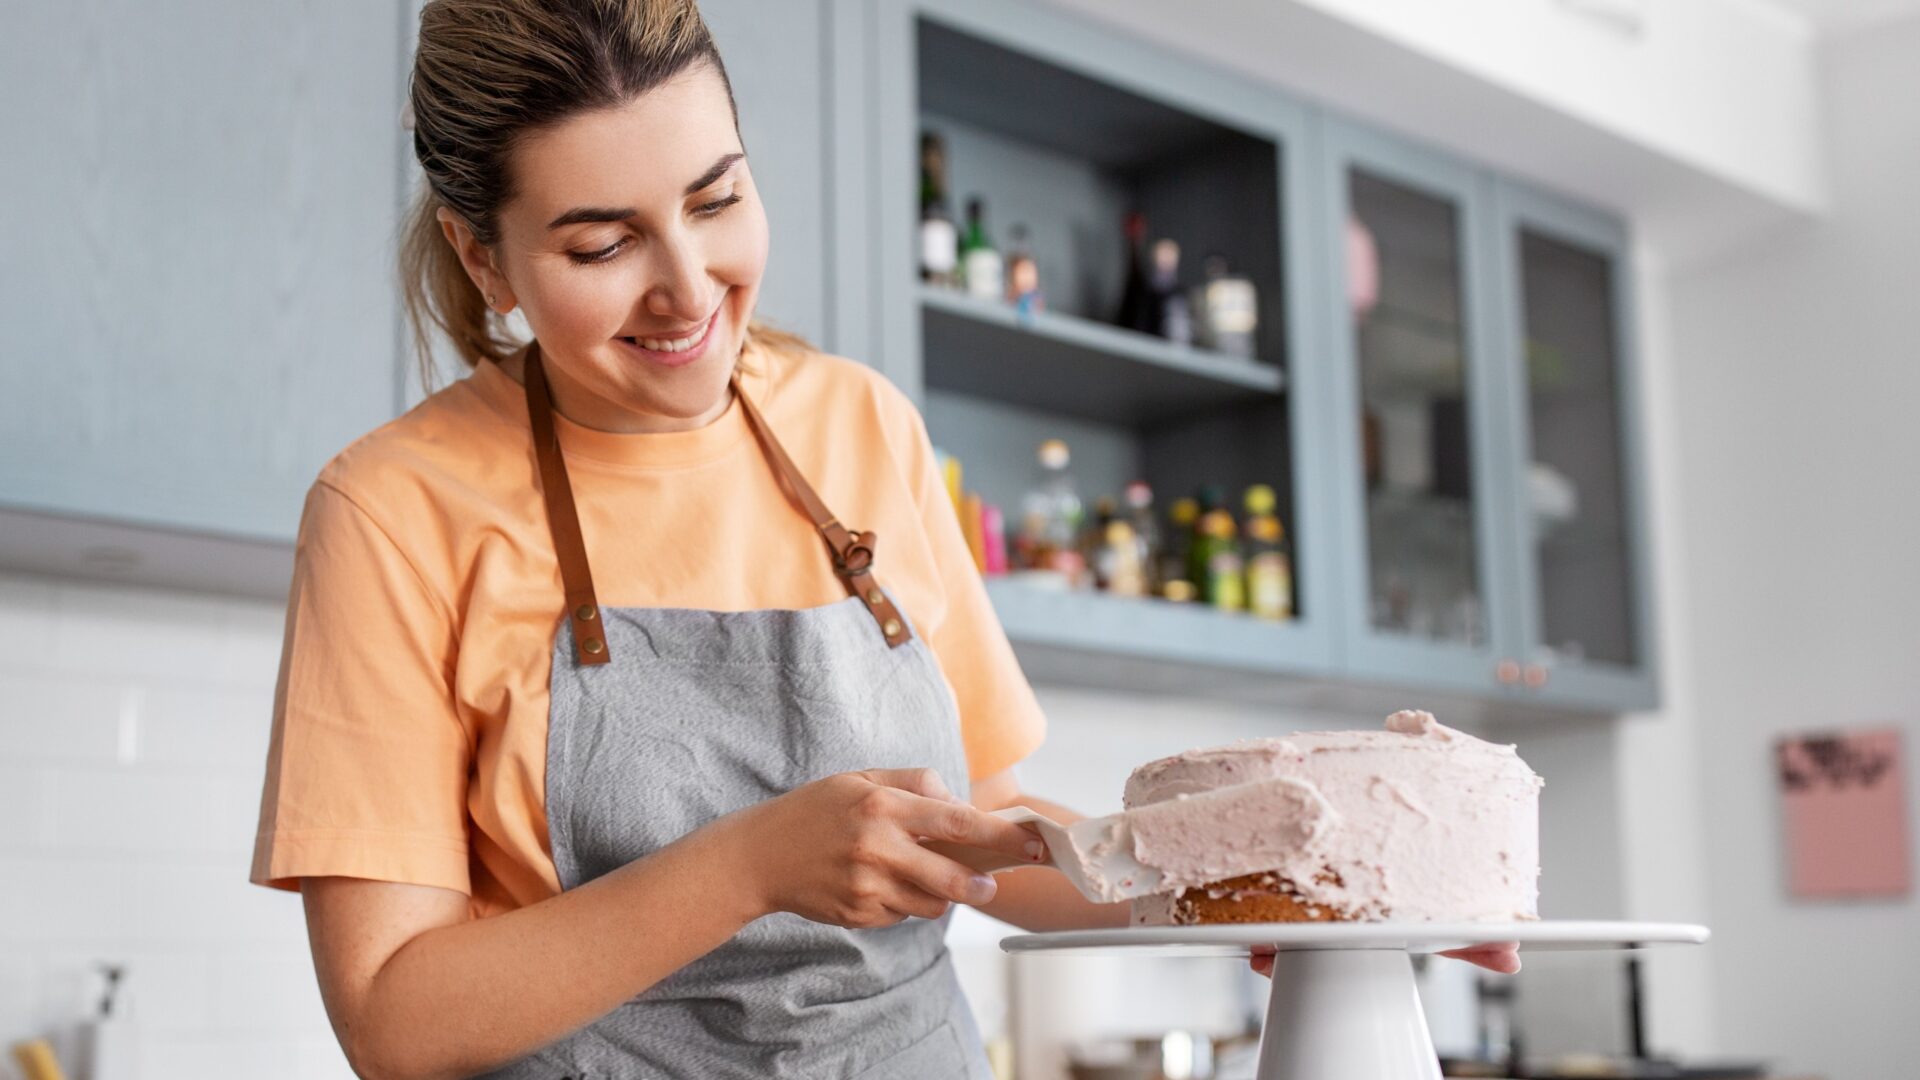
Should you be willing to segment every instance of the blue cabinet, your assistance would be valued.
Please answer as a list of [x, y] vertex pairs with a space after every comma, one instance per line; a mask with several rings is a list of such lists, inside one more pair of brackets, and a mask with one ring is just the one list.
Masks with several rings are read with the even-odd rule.
[[[1068, 438], [1086, 494], [1111, 490], [1130, 477], [1243, 482], [1249, 462], [1284, 475], [1285, 515], [1297, 548], [1298, 617], [1279, 624], [1152, 601], [1038, 593], [1011, 579], [989, 583], [999, 613], [1023, 655], [1046, 657], [1045, 673], [1127, 682], [1133, 658], [1159, 688], [1184, 664], [1196, 691], [1234, 671], [1320, 686], [1376, 687], [1587, 711], [1641, 708], [1657, 696], [1633, 366], [1627, 239], [1620, 224], [1403, 137], [1377, 130], [1054, 9], [995, 0], [835, 0], [836, 91], [833, 202], [855, 229], [829, 244], [836, 278], [874, 305], [833, 300], [843, 347], [872, 361], [920, 400], [935, 440], [967, 463], [969, 484], [1006, 505], [1029, 484], [1028, 448], [1049, 435]], [[1121, 259], [1119, 211], [1141, 204], [1166, 230], [1230, 245], [1261, 286], [1263, 335], [1256, 364], [1234, 363], [1109, 326]], [[929, 130], [946, 140], [955, 208], [983, 195], [996, 240], [1022, 219], [1052, 275], [1047, 315], [1023, 319], [999, 301], [964, 297], [918, 280], [918, 138]], [[1168, 179], [1172, 158], [1200, 161], [1199, 172]]]
[[[420, 397], [394, 275], [396, 221], [419, 176], [400, 118], [416, 3], [317, 5], [290, 22], [260, 10], [201, 0], [162, 7], [109, 0], [110, 19], [87, 7], [48, 4], [33, 29], [0, 43], [0, 86], [10, 91], [26, 144], [47, 149], [0, 167], [8, 203], [55, 210], [8, 216], [7, 249], [31, 270], [0, 295], [14, 337], [0, 364], [0, 567], [278, 598], [284, 595], [304, 493], [328, 458]], [[826, 0], [706, 0], [702, 8], [728, 63], [752, 166], [765, 194], [774, 233], [760, 310], [773, 321], [817, 340], [827, 335], [827, 72], [820, 63], [828, 32]]]
[[1462, 691], [1486, 698], [1585, 709], [1624, 710], [1651, 706], [1658, 697], [1640, 449], [1628, 236], [1620, 221], [1417, 144], [1322, 113], [1319, 144], [1329, 357], [1334, 366], [1337, 519], [1341, 528], [1342, 667], [1350, 676], [1374, 682]]
[[1504, 465], [1491, 270], [1490, 200], [1484, 176], [1461, 161], [1323, 116], [1320, 177], [1324, 299], [1334, 394], [1337, 518], [1341, 531], [1340, 601], [1346, 616], [1342, 658], [1349, 672], [1374, 681], [1482, 692], [1495, 688], [1495, 671], [1514, 631], [1506, 523], [1501, 504]]
[[1510, 494], [1503, 534], [1511, 540], [1511, 591], [1518, 601], [1502, 672], [1509, 692], [1547, 703], [1630, 709], [1651, 708], [1658, 700], [1654, 597], [1647, 514], [1645, 445], [1639, 425], [1640, 394], [1628, 233], [1618, 219], [1508, 179], [1493, 180], [1494, 295], [1500, 305], [1495, 338]]
[[[935, 442], [965, 463], [966, 484], [1013, 515], [1030, 480], [1035, 445], [1064, 436], [1086, 501], [1145, 478], [1161, 501], [1211, 483], [1234, 495], [1255, 482], [1275, 488], [1294, 551], [1295, 615], [1279, 621], [1151, 600], [1042, 592], [1010, 578], [991, 582], [998, 612], [1016, 643], [1071, 654], [1222, 664], [1257, 673], [1319, 675], [1331, 670], [1336, 631], [1335, 544], [1327, 503], [1332, 428], [1324, 401], [1328, 368], [1316, 358], [1318, 312], [1311, 302], [1316, 246], [1307, 111], [1283, 95], [1062, 13], [1010, 0], [882, 0], [836, 5], [836, 13], [873, 19], [838, 69], [864, 72], [863, 92], [837, 95], [836, 130], [870, 135], [864, 149], [835, 149], [843, 161], [867, 160], [865, 244], [839, 247], [835, 276], [872, 296], [871, 320], [843, 339], [919, 400]], [[1143, 211], [1154, 236], [1179, 238], [1185, 266], [1216, 253], [1255, 283], [1259, 302], [1254, 356], [1232, 355], [1113, 326], [1127, 255], [1121, 222], [1129, 210]], [[1025, 224], [1047, 299], [1045, 313], [1024, 318], [999, 299], [968, 296], [920, 281], [917, 240], [920, 138], [928, 132], [945, 141], [953, 209], [982, 198], [990, 231], [1004, 245], [1012, 227]]]
[[398, 397], [398, 299], [391, 268], [400, 156], [399, 13], [384, 5], [319, 5], [289, 22], [270, 8], [198, 0], [180, 4], [37, 5], [29, 26], [0, 42], [0, 72], [21, 147], [1, 169], [10, 283], [0, 298], [11, 337], [0, 364], [0, 512], [19, 516], [7, 531], [17, 537], [57, 519], [94, 519], [251, 544], [291, 542], [307, 484], [331, 453], [393, 414]]

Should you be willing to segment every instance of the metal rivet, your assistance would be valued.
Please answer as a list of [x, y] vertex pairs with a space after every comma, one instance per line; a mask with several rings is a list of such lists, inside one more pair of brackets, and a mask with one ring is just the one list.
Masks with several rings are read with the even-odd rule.
[[582, 621], [593, 621], [596, 617], [596, 608], [592, 605], [583, 604], [576, 611], [576, 617]]
[[877, 607], [883, 603], [885, 599], [884, 594], [877, 588], [867, 592], [866, 597], [867, 601], [872, 605]]
[[886, 637], [890, 638], [898, 636], [901, 632], [902, 628], [901, 623], [896, 619], [888, 619], [883, 625], [882, 629]]
[[583, 646], [586, 652], [594, 655], [598, 655], [604, 651], [604, 644], [599, 638], [589, 638], [584, 641]]

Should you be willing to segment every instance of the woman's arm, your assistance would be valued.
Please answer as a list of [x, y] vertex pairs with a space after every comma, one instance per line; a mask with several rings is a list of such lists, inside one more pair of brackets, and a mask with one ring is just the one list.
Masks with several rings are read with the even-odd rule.
[[500, 916], [472, 920], [467, 895], [446, 889], [342, 877], [306, 877], [302, 889], [319, 983], [337, 1038], [358, 1075], [369, 1080], [426, 1080], [467, 1076], [515, 1059], [591, 1021], [726, 941], [759, 915], [730, 845], [712, 830], [702, 830], [581, 887]]
[[[1031, 932], [1127, 926], [1131, 906], [1126, 902], [1103, 904], [1087, 900], [1063, 874], [1048, 866], [1009, 870], [995, 875], [1000, 885], [994, 900], [979, 909], [987, 914]], [[982, 810], [991, 811], [1022, 804], [1064, 825], [1084, 819], [1083, 815], [1050, 801], [1020, 792], [1011, 768], [971, 783], [971, 801]]]
[[1016, 858], [1038, 858], [1042, 850], [1029, 831], [953, 801], [931, 768], [839, 773], [723, 817], [673, 843], [582, 886], [502, 915], [474, 920], [466, 895], [446, 889], [339, 877], [303, 878], [309, 932], [323, 999], [341, 1045], [358, 1074], [370, 1080], [427, 1080], [468, 1076], [520, 1058], [596, 1019], [722, 944], [757, 917], [779, 910], [850, 929], [892, 925], [910, 916], [938, 918], [952, 902], [981, 903], [995, 895], [995, 882], [921, 846], [921, 836], [991, 850]]

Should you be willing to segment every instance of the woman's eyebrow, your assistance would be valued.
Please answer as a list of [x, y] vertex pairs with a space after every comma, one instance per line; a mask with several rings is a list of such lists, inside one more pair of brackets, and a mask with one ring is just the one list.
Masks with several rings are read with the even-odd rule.
[[[550, 230], [573, 224], [622, 221], [635, 215], [637, 211], [632, 208], [579, 207], [570, 210], [555, 218], [546, 228]], [[734, 165], [745, 157], [745, 153], [732, 153], [723, 156], [701, 176], [685, 187], [685, 195], [692, 195], [716, 181]]]

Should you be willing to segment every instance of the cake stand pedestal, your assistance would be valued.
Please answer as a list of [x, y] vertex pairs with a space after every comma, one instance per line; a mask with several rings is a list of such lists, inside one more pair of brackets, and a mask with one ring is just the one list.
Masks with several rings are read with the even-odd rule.
[[1704, 926], [1685, 924], [1577, 921], [1538, 921], [1494, 923], [1303, 923], [1230, 924], [1071, 931], [1011, 936], [1000, 943], [1009, 954], [1070, 950], [1238, 957], [1243, 963], [1256, 947], [1275, 949], [1272, 987], [1259, 1055], [1258, 1080], [1439, 1080], [1439, 1066], [1415, 986], [1411, 956], [1500, 942], [1519, 942], [1523, 953], [1546, 950], [1622, 950], [1669, 944], [1703, 944], [1710, 934]]

